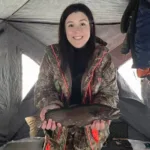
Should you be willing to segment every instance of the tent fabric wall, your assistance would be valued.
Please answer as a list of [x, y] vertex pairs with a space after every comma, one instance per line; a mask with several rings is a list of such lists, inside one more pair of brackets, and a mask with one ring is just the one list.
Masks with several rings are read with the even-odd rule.
[[22, 61], [21, 57], [22, 53], [26, 54], [28, 56], [32, 59], [39, 64], [40, 64], [42, 58], [44, 53], [45, 47], [44, 45], [40, 43], [36, 40], [17, 30], [9, 24], [5, 24], [5, 27], [1, 27], [5, 30], [4, 31], [0, 36], [0, 84], [0, 112], [2, 112], [7, 109], [7, 110], [11, 109], [17, 111], [18, 105], [20, 104], [22, 97], [21, 95], [22, 91]]
[[13, 41], [14, 37], [11, 37], [10, 31], [9, 29], [5, 27], [5, 32], [1, 33], [0, 40], [1, 38], [0, 55], [1, 59], [0, 60], [1, 61], [0, 66], [0, 84], [0, 98], [1, 106], [0, 104], [1, 110], [1, 111], [7, 109], [8, 111], [11, 107], [10, 106], [12, 105], [17, 108], [17, 103], [20, 102], [21, 96], [21, 91], [20, 93], [21, 87], [21, 55], [16, 45]]
[[143, 104], [139, 102], [135, 99], [121, 98], [120, 100], [119, 107], [121, 111], [122, 117], [125, 121], [137, 130], [144, 135], [149, 139], [150, 139], [150, 129], [149, 131], [150, 123], [150, 108], [149, 108]]
[[9, 93], [9, 105], [8, 109], [17, 110], [21, 100], [22, 83], [21, 79], [22, 80], [21, 72], [22, 68], [21, 55], [21, 51], [17, 44], [16, 45], [15, 35], [11, 29], [12, 28], [6, 28], [7, 37], [8, 41], [8, 55], [9, 71], [9, 75], [8, 79], [9, 85], [8, 83]]
[[9, 24], [8, 23], [8, 28], [10, 28], [11, 32], [8, 33], [11, 34], [12, 34], [13, 39], [16, 43], [16, 44], [20, 49], [21, 53], [25, 54], [32, 59], [38, 64], [40, 64], [41, 60], [43, 56], [44, 52], [46, 46], [36, 39], [31, 36], [30, 37], [27, 33], [23, 32], [19, 29]]
[[[7, 52], [8, 54], [7, 45], [7, 33], [2, 32], [0, 36], [0, 111], [2, 114], [3, 110], [5, 110], [6, 109], [9, 102], [8, 101], [9, 97], [8, 86], [8, 74], [9, 70], [8, 67], [9, 69], [8, 62], [8, 57]], [[3, 30], [5, 24], [3, 24], [5, 23], [1, 24], [1, 28], [0, 29]]]
[[144, 104], [150, 108], [150, 80], [149, 82], [147, 78], [143, 78], [145, 79], [142, 79], [141, 84], [141, 91], [144, 102]]
[[[34, 105], [34, 85], [29, 92], [20, 105], [18, 111], [10, 120], [9, 130], [7, 131], [9, 131], [7, 135], [7, 140], [11, 141], [12, 140], [16, 140], [21, 139], [27, 137], [29, 137], [29, 128], [27, 124], [26, 123], [24, 118], [30, 116], [35, 115], [37, 111], [37, 109]], [[27, 110], [29, 111], [26, 111]]]
[[4, 18], [3, 19], [7, 18], [13, 14], [17, 10], [25, 4], [28, 0], [12, 0], [14, 1], [6, 0], [1, 0], [0, 3], [0, 18]]
[[74, 3], [80, 2], [86, 4], [92, 11], [95, 17], [96, 24], [97, 23], [110, 23], [120, 22], [122, 15], [127, 5], [129, 0], [119, 0], [115, 1], [109, 0], [87, 0], [89, 1], [81, 0], [64, 0], [60, 2], [59, 0], [43, 0], [39, 1], [35, 0], [31, 0], [25, 5], [17, 12], [12, 16], [11, 15], [10, 19], [21, 20], [33, 21], [52, 22], [59, 23], [60, 16], [62, 12], [66, 7], [68, 5]]

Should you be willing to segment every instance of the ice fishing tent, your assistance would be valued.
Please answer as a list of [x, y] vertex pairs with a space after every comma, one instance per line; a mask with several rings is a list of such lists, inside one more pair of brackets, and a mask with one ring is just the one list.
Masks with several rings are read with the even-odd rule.
[[[31, 89], [21, 104], [22, 98], [22, 54], [26, 55], [39, 65], [41, 61], [46, 46], [57, 42], [58, 34], [58, 25], [60, 16], [65, 7], [69, 4], [79, 2], [85, 3], [93, 12], [96, 24], [96, 34], [108, 43], [107, 47], [109, 48], [115, 64], [118, 69], [123, 64], [130, 59], [130, 55], [125, 56], [120, 53], [120, 51], [125, 35], [120, 32], [120, 24], [121, 18], [129, 0], [118, 0], [114, 1], [110, 0], [64, 0], [60, 1], [56, 0], [1, 0], [0, 3], [0, 143], [6, 142], [9, 134], [9, 139], [13, 139], [22, 127], [26, 113], [28, 110], [28, 114], [34, 113], [35, 109], [33, 106], [33, 89]], [[148, 106], [150, 102], [147, 102], [150, 98], [149, 94], [150, 86], [146, 80], [143, 81], [141, 85], [143, 99], [140, 99], [132, 89], [127, 84], [119, 72], [118, 73], [118, 83], [120, 91], [120, 106], [123, 112], [123, 117], [127, 123], [144, 136], [150, 139], [150, 132], [149, 128], [150, 124], [150, 115], [149, 117], [150, 110]], [[30, 76], [32, 76], [31, 72]]]

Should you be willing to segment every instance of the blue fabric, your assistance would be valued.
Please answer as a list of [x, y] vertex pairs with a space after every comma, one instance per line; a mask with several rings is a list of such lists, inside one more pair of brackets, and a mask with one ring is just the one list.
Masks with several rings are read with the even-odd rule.
[[137, 16], [136, 23], [135, 43], [133, 44], [135, 45], [134, 54], [135, 54], [133, 60], [134, 58], [134, 63], [133, 67], [138, 68], [149, 68], [150, 66], [150, 3], [148, 1], [144, 0], [140, 0]]

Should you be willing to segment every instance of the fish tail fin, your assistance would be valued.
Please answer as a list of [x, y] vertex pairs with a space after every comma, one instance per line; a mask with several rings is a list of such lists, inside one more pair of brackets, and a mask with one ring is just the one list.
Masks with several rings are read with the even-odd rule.
[[26, 117], [25, 120], [29, 127], [30, 131], [29, 134], [30, 132], [30, 137], [35, 137], [36, 136], [41, 125], [41, 122], [40, 117], [34, 116], [28, 116], [30, 117]]

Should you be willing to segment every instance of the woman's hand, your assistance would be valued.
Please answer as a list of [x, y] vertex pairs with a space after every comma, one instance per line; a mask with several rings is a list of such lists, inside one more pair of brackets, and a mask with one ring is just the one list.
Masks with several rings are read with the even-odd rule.
[[109, 120], [105, 121], [101, 120], [96, 120], [92, 123], [91, 128], [91, 129], [95, 129], [101, 131], [105, 129], [105, 122], [109, 124], [110, 126], [111, 121]]
[[45, 119], [45, 113], [49, 110], [60, 108], [60, 106], [53, 104], [54, 105], [49, 105], [43, 108], [40, 114], [40, 117], [42, 121], [44, 121], [41, 127], [43, 129], [51, 130], [55, 130], [57, 126], [60, 127], [61, 127], [61, 124], [60, 123], [56, 123], [54, 120], [50, 119], [47, 121]]

